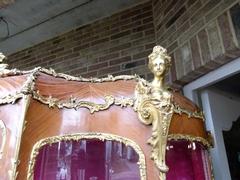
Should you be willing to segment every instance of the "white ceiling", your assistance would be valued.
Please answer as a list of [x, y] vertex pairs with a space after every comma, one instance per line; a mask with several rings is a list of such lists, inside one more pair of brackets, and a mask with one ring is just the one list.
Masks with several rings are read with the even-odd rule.
[[[75, 28], [89, 23], [101, 18], [109, 16], [117, 12], [143, 2], [147, 0], [16, 0], [14, 3], [4, 8], [0, 9], [0, 17], [4, 17], [0, 24], [0, 50], [7, 55], [18, 51], [34, 45], [51, 38]], [[9, 34], [7, 30], [7, 29], [9, 29]]]

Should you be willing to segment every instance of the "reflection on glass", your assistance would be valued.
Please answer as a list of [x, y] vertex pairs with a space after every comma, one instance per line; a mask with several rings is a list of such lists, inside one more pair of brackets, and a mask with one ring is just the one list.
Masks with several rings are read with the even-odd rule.
[[137, 154], [134, 149], [119, 142], [113, 141], [102, 141], [93, 139], [95, 140], [66, 141], [64, 141], [43, 146], [38, 155], [37, 158], [34, 170], [34, 180], [127, 180], [140, 180], [139, 168], [137, 163], [139, 158]]
[[172, 140], [168, 142], [167, 148], [167, 152], [166, 154], [167, 158], [166, 162], [169, 168], [169, 172], [167, 174], [167, 179], [170, 180], [176, 179], [177, 180], [210, 180], [211, 178], [211, 169], [209, 164], [209, 160], [208, 153], [205, 147], [201, 144], [197, 142], [191, 142], [184, 140], [180, 140], [176, 141]]

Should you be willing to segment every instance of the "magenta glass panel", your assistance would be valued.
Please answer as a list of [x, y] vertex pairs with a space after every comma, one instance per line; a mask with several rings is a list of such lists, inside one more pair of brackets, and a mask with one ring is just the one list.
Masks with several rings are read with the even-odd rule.
[[168, 142], [166, 155], [167, 157], [166, 164], [168, 165], [169, 169], [168, 173], [167, 174], [167, 179], [170, 180], [210, 180], [211, 178], [210, 168], [209, 163], [209, 159], [208, 153], [205, 147], [201, 144], [197, 142], [190, 142], [185, 140], [181, 140], [175, 141], [173, 140]]
[[82, 140], [78, 141], [64, 141], [50, 145], [46, 145], [42, 147], [37, 157], [35, 166], [34, 171], [34, 180], [140, 180], [140, 173], [139, 168], [137, 163], [139, 158], [138, 154], [134, 150], [134, 149], [119, 142], [113, 141], [87, 140]]

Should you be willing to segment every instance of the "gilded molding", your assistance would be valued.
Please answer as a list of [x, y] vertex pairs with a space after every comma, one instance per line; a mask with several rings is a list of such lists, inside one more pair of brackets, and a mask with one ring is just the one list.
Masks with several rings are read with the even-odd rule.
[[179, 134], [171, 134], [169, 135], [168, 136], [168, 140], [186, 140], [192, 142], [199, 142], [205, 146], [205, 147], [210, 148], [212, 147], [212, 144], [211, 144], [205, 139], [201, 137], [191, 136], [193, 135]]
[[26, 81], [24, 83], [20, 91], [18, 92], [13, 93], [15, 94], [9, 94], [5, 96], [1, 97], [0, 98], [0, 104], [11, 104], [9, 103], [13, 104], [19, 99], [23, 98], [24, 94], [25, 95], [33, 94], [32, 93], [34, 90], [35, 82], [37, 77], [37, 73], [38, 73], [40, 68], [35, 68], [35, 69], [31, 71], [31, 73], [28, 77]]
[[0, 148], [0, 161], [2, 159], [5, 145], [6, 143], [7, 134], [7, 130], [6, 126], [2, 120], [0, 120], [0, 129], [1, 133], [2, 141]]
[[141, 79], [138, 75], [125, 75], [115, 76], [109, 75], [103, 78], [90, 78], [76, 77], [62, 73], [56, 73], [55, 70], [38, 67], [34, 69], [29, 71], [20, 71], [15, 69], [6, 71], [2, 74], [0, 72], [0, 77], [3, 77], [12, 75], [16, 75], [29, 74], [26, 81], [23, 85], [20, 91], [13, 94], [10, 94], [0, 98], [0, 104], [5, 104], [14, 103], [25, 95], [31, 94], [33, 98], [39, 101], [44, 104], [47, 104], [50, 108], [55, 106], [59, 108], [79, 108], [84, 107], [89, 109], [91, 113], [99, 111], [108, 109], [113, 104], [123, 107], [129, 106], [133, 106], [134, 102], [134, 98], [118, 98], [108, 95], [104, 97], [105, 103], [103, 104], [98, 104], [91, 102], [86, 101], [82, 101], [72, 97], [68, 100], [64, 101], [51, 97], [52, 96], [46, 97], [40, 95], [39, 91], [35, 90], [35, 82], [40, 72], [59, 78], [65, 79], [69, 81], [89, 82], [93, 83], [112, 82], [120, 80], [135, 80], [137, 81]]
[[0, 104], [11, 104], [9, 103], [13, 104], [19, 99], [23, 97], [23, 93], [19, 92], [14, 93], [16, 94], [11, 94], [1, 97], [0, 98]]
[[11, 158], [11, 161], [12, 169], [8, 171], [8, 175], [10, 180], [16, 180], [17, 179], [18, 171], [17, 173], [16, 168], [19, 164], [19, 161], [14, 159], [15, 158]]
[[[0, 77], [12, 76], [17, 75], [31, 74], [37, 71], [45, 74], [50, 75], [57, 78], [62, 78], [68, 81], [88, 82], [94, 83], [111, 82], [112, 82], [120, 80], [134, 80], [139, 81], [137, 80], [142, 79], [137, 75], [122, 75], [116, 76], [108, 75], [107, 77], [99, 78], [92, 77], [90, 78], [86, 78], [79, 76], [80, 77], [73, 76], [66, 74], [62, 73], [58, 73], [53, 69], [51, 68], [49, 69], [41, 67], [37, 67], [34, 69], [26, 71], [22, 71], [17, 69], [8, 69], [5, 71], [1, 71], [1, 66], [0, 67]], [[7, 64], [1, 64], [1, 60], [0, 63], [0, 65], [4, 65], [3, 67], [6, 68], [7, 66]]]
[[5, 70], [0, 72], [0, 77], [5, 77], [10, 76], [21, 75], [29, 73], [31, 71], [21, 71], [17, 69], [5, 69]]
[[23, 110], [21, 116], [19, 120], [18, 133], [16, 143], [16, 148], [14, 158], [12, 160], [12, 169], [8, 171], [9, 177], [10, 180], [14, 180], [16, 179], [18, 174], [17, 169], [18, 166], [20, 162], [19, 159], [20, 148], [22, 136], [25, 126], [26, 123], [25, 118], [30, 101], [30, 95], [24, 95], [23, 98]]
[[106, 95], [104, 98], [105, 103], [103, 104], [99, 104], [87, 101], [83, 101], [73, 97], [67, 100], [61, 100], [56, 98], [50, 97], [52, 96], [45, 97], [41, 95], [40, 95], [39, 91], [33, 91], [33, 99], [37, 100], [44, 104], [48, 105], [50, 109], [51, 108], [56, 107], [60, 109], [63, 108], [72, 108], [76, 109], [81, 108], [86, 108], [90, 110], [90, 113], [92, 113], [108, 109], [112, 104], [118, 105], [122, 107], [131, 106], [133, 106], [134, 100], [131, 98], [118, 98], [111, 95]]
[[85, 78], [80, 76], [78, 77], [73, 76], [62, 73], [57, 73], [54, 69], [50, 69], [42, 68], [41, 67], [40, 72], [50, 75], [51, 75], [58, 78], [62, 78], [67, 80], [70, 81], [88, 82], [94, 83], [111, 82], [117, 81], [120, 80], [138, 80], [141, 78], [137, 75], [122, 75], [116, 76], [108, 75], [107, 77], [99, 78]]
[[208, 153], [209, 167], [210, 165], [209, 169], [211, 176], [211, 180], [215, 180], [214, 175], [213, 169], [212, 158], [210, 155], [210, 153]]
[[198, 112], [197, 111], [193, 112], [190, 111], [183, 108], [176, 104], [174, 104], [174, 112], [181, 115], [182, 113], [186, 114], [189, 118], [193, 117], [194, 118], [202, 119], [204, 122], [204, 115], [202, 111]]
[[30, 72], [33, 70], [29, 71], [21, 71], [17, 69], [7, 69], [8, 65], [8, 64], [1, 63], [6, 59], [7, 59], [5, 55], [2, 55], [4, 54], [0, 52], [0, 77], [3, 77], [16, 75], [25, 74]]
[[27, 79], [24, 83], [21, 89], [21, 93], [25, 94], [26, 95], [31, 94], [34, 90], [35, 86], [35, 82], [37, 78], [39, 72], [41, 68], [38, 67], [34, 69], [33, 70], [30, 75], [29, 75]]
[[122, 107], [133, 106], [135, 101], [135, 99], [134, 98], [130, 98], [120, 97], [122, 98], [115, 97], [114, 100], [114, 105], [117, 105]]
[[32, 150], [28, 167], [27, 180], [33, 180], [34, 178], [34, 167], [36, 162], [36, 158], [39, 153], [40, 150], [44, 145], [56, 143], [62, 141], [69, 141], [71, 140], [78, 141], [82, 139], [98, 139], [102, 141], [117, 141], [133, 148], [139, 156], [139, 160], [138, 162], [140, 173], [141, 180], [146, 180], [146, 168], [145, 157], [143, 152], [137, 143], [127, 138], [116, 135], [103, 133], [93, 132], [89, 132], [91, 133], [84, 133], [70, 134], [59, 136], [47, 137], [49, 138], [42, 139], [35, 143]]

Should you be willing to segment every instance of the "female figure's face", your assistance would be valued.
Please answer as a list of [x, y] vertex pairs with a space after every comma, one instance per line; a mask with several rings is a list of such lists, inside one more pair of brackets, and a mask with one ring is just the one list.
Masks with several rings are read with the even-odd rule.
[[159, 56], [153, 60], [152, 63], [152, 71], [154, 75], [154, 76], [159, 77], [163, 75], [164, 75], [166, 68], [164, 59], [160, 56]]

